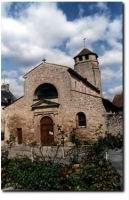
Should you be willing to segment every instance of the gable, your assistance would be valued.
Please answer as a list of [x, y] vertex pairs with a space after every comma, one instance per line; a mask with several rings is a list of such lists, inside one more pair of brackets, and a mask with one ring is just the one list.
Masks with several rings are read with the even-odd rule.
[[37, 72], [45, 70], [45, 68], [49, 69], [50, 68], [55, 69], [53, 68], [57, 69], [56, 68], [59, 70], [62, 69], [63, 71], [63, 67], [66, 71], [68, 67], [66, 66], [56, 64], [50, 63], [48, 63], [44, 62], [46, 63], [41, 63], [29, 71], [25, 74], [24, 74], [23, 78], [28, 78], [26, 77], [32, 76]]
[[55, 102], [44, 99], [40, 100], [35, 103], [31, 106], [32, 108], [32, 110], [40, 108], [48, 108], [59, 107], [60, 104]]

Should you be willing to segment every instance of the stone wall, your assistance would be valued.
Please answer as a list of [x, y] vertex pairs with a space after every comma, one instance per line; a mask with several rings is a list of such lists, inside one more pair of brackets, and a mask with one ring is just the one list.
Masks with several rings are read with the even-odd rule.
[[77, 71], [81, 76], [85, 78], [91, 83], [101, 90], [101, 76], [99, 64], [98, 60], [97, 60], [95, 55], [89, 55], [89, 59], [87, 60], [85, 60], [85, 56], [82, 56], [82, 61], [79, 61], [79, 58], [75, 58], [77, 59], [77, 63], [76, 61], [74, 68], [76, 72]]
[[[95, 133], [101, 123], [103, 125], [103, 129], [105, 132], [105, 117], [103, 116], [105, 112], [104, 108], [100, 94], [93, 90], [85, 84], [78, 80], [72, 77], [67, 70], [69, 68], [62, 66], [53, 64], [45, 63], [40, 65], [25, 75], [25, 87], [24, 96], [6, 108], [5, 109], [5, 129], [6, 141], [9, 137], [9, 134], [12, 133], [17, 134], [17, 129], [22, 128], [23, 137], [23, 141], [26, 142], [29, 140], [36, 140], [37, 143], [40, 143], [40, 122], [43, 116], [49, 116], [53, 120], [54, 126], [54, 136], [55, 142], [59, 140], [60, 134], [58, 130], [58, 125], [62, 127], [67, 136], [71, 132], [73, 128], [77, 128], [76, 123], [76, 116], [79, 111], [85, 113], [87, 122], [87, 127], [77, 129], [77, 133], [81, 139], [91, 139], [95, 138]], [[58, 92], [58, 96], [57, 103], [60, 103], [58, 108], [53, 107], [39, 108], [32, 110], [32, 104], [34, 104], [34, 94], [37, 87], [44, 83], [49, 83], [53, 84], [56, 88]], [[76, 82], [76, 88], [74, 87]]]
[[123, 113], [110, 113], [112, 114], [108, 114], [106, 115], [107, 123], [107, 132], [112, 134], [115, 135], [120, 134], [118, 133], [123, 134]]

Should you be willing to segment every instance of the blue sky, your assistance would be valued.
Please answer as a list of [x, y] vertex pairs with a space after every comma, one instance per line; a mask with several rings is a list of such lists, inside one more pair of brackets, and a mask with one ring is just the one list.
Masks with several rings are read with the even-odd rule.
[[83, 47], [83, 38], [86, 37], [86, 47], [98, 54], [102, 77], [102, 84], [104, 97], [112, 99], [113, 95], [121, 92], [122, 88], [122, 34], [123, 3], [109, 2], [111, 3], [91, 3], [87, 2], [69, 3], [64, 2], [58, 3], [26, 3], [28, 2], [20, 3], [10, 3], [2, 3], [2, 80], [4, 76], [6, 81], [10, 83], [10, 88], [15, 95], [19, 96], [23, 95], [23, 86], [24, 80], [22, 77], [26, 72], [42, 61], [43, 58], [46, 58], [48, 62], [63, 64], [73, 68], [74, 65], [73, 58]]

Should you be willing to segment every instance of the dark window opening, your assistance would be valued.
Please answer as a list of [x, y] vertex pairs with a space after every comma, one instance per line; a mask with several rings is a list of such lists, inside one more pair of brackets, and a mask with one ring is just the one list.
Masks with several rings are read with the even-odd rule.
[[56, 89], [52, 84], [46, 83], [41, 85], [36, 89], [35, 94], [35, 98], [40, 99], [51, 99], [58, 98], [58, 94]]
[[84, 113], [83, 112], [79, 112], [77, 115], [77, 126], [80, 127], [86, 127], [86, 118]]
[[1, 131], [1, 141], [5, 140], [4, 139], [4, 133], [5, 132]]
[[85, 55], [85, 59], [88, 60], [89, 59], [89, 55]]
[[79, 57], [79, 61], [82, 61], [83, 60], [82, 57]]
[[18, 144], [22, 144], [22, 128], [17, 128], [17, 138]]
[[8, 99], [8, 104], [11, 104], [11, 99]]

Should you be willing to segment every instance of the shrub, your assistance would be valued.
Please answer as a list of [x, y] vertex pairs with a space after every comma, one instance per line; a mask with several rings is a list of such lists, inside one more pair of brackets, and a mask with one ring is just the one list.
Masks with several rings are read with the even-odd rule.
[[93, 147], [94, 151], [98, 154], [101, 153], [106, 150], [111, 149], [119, 149], [123, 147], [123, 136], [120, 134], [119, 134], [115, 136], [110, 134], [107, 134], [106, 137], [99, 137], [96, 142], [93, 143]]
[[5, 184], [6, 185], [8, 182], [7, 170], [6, 167], [7, 167], [9, 162], [8, 157], [8, 150], [4, 149], [1, 151], [1, 185], [3, 188]]
[[7, 165], [8, 161], [8, 152], [9, 154], [8, 150], [5, 149], [1, 151], [1, 167], [5, 167]]
[[70, 137], [70, 142], [71, 142], [77, 146], [81, 145], [81, 142], [78, 136], [73, 132], [71, 132]]
[[71, 166], [66, 165], [66, 166], [58, 163], [54, 163], [46, 161], [36, 161], [32, 162], [26, 158], [9, 160], [8, 164], [6, 167], [6, 169], [2, 175], [2, 188], [11, 186], [15, 189], [19, 189], [29, 191], [119, 191], [122, 189], [120, 183], [120, 176], [108, 161], [98, 159], [94, 157], [94, 162], [90, 160], [86, 163], [80, 165], [80, 169], [77, 171]]
[[[121, 177], [120, 176], [110, 162], [106, 161], [103, 157], [102, 152], [107, 148], [121, 147], [122, 141], [119, 137], [117, 141], [114, 135], [106, 138], [99, 138], [99, 140], [95, 142], [93, 146], [89, 146], [89, 147], [85, 149], [86, 154], [83, 154], [83, 158], [81, 161], [80, 157], [79, 147], [77, 142], [72, 153], [73, 157], [71, 164], [67, 165], [60, 164], [59, 162], [55, 163], [52, 159], [48, 161], [42, 160], [37, 157], [32, 162], [29, 158], [25, 157], [22, 158], [8, 159], [8, 152], [2, 152], [2, 188], [11, 186], [15, 189], [30, 191], [118, 191], [122, 190], [121, 181]], [[79, 170], [74, 169], [75, 163], [79, 163]]]
[[82, 171], [81, 178], [83, 183], [84, 182], [85, 184], [85, 190], [94, 191], [118, 191], [122, 190], [122, 188], [120, 180], [120, 176], [117, 172], [115, 168], [112, 167], [111, 163], [103, 159], [103, 160], [98, 161], [97, 159], [96, 161], [92, 163], [87, 163], [89, 164], [85, 165]]
[[31, 160], [23, 158], [23, 159], [11, 159], [7, 167], [8, 179], [11, 180], [11, 187], [12, 185], [15, 189], [19, 189], [20, 188], [24, 190], [29, 190], [34, 191], [32, 190], [43, 191], [54, 191], [59, 190], [60, 183], [60, 179], [59, 174], [61, 169], [61, 165], [59, 164], [48, 162], [38, 161], [34, 161], [32, 164]]

